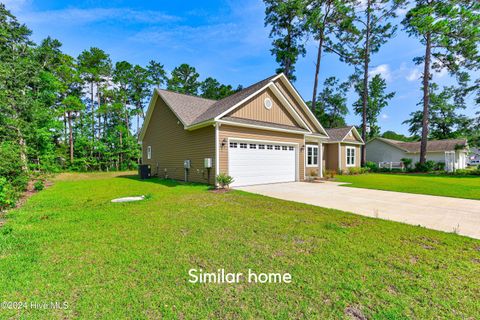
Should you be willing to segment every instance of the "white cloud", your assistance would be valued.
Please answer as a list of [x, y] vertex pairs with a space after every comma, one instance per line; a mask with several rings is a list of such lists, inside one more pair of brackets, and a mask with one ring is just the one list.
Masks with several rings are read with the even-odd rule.
[[416, 81], [420, 78], [422, 74], [421, 73], [418, 69], [419, 68], [415, 68], [411, 70], [410, 71], [406, 76], [406, 80], [412, 82], [412, 81]]
[[385, 120], [390, 118], [389, 117], [387, 114], [383, 113], [382, 115], [381, 113], [381, 119]]
[[3, 3], [5, 6], [7, 10], [14, 11], [18, 11], [24, 8], [30, 1], [31, 0], [2, 0], [1, 3]]
[[381, 77], [387, 81], [390, 81], [392, 78], [392, 76], [389, 65], [387, 64], [381, 64], [370, 70], [369, 72], [371, 76], [374, 76], [378, 74], [382, 76]]
[[172, 22], [180, 20], [180, 18], [157, 11], [141, 11], [125, 8], [93, 8], [87, 9], [70, 8], [62, 10], [55, 10], [36, 12], [29, 12], [21, 15], [22, 21], [29, 23], [47, 23], [51, 22], [74, 25], [79, 25], [93, 22], [119, 20], [126, 22], [134, 22], [148, 24], [153, 24], [165, 22]]

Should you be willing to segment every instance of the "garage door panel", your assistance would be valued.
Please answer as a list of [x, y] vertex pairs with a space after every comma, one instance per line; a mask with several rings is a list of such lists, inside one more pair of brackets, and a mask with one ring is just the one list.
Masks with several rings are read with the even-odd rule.
[[[229, 146], [229, 173], [235, 180], [232, 186], [236, 186], [260, 184], [296, 181], [296, 150], [291, 144], [283, 143], [270, 143], [251, 141], [231, 140]], [[247, 145], [247, 148], [240, 148], [240, 144]], [[259, 149], [259, 145], [264, 145], [266, 149]], [[274, 149], [267, 149], [267, 145], [271, 145]], [[275, 150], [275, 146], [279, 146], [281, 150]], [[250, 147], [253, 143], [254, 148]]]

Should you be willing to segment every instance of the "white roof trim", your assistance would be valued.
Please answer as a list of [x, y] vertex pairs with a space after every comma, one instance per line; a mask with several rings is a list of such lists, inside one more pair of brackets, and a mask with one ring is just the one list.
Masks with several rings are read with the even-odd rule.
[[273, 82], [270, 83], [270, 88], [273, 92], [288, 108], [287, 108], [295, 119], [296, 120], [303, 125], [304, 129], [308, 130], [309, 133], [313, 133], [312, 132], [308, 126], [303, 120], [293, 107], [288, 101], [278, 88], [277, 88]]
[[272, 81], [279, 79], [282, 81], [293, 94], [297, 100], [304, 109], [306, 109], [307, 114], [317, 127], [318, 130], [322, 132], [328, 137], [328, 134], [321, 124], [312, 112], [303, 99], [299, 94], [295, 88], [286, 77], [282, 72], [278, 77], [275, 77]]
[[223, 120], [218, 120], [217, 123], [228, 125], [243, 127], [253, 128], [258, 129], [272, 131], [285, 132], [289, 133], [302, 134], [302, 135], [307, 134], [303, 131], [290, 129], [278, 128], [273, 127], [265, 126], [250, 124], [236, 122]]
[[157, 89], [155, 89], [154, 88], [152, 97], [149, 103], [149, 105], [147, 111], [146, 116], [142, 125], [142, 128], [139, 135], [138, 140], [139, 141], [143, 141], [144, 136], [146, 132], [146, 130], [150, 121], [151, 116], [158, 97], [159, 93]]
[[142, 125], [142, 129], [139, 136], [138, 140], [143, 142], [143, 139], [150, 121], [151, 116], [153, 112], [158, 98], [161, 98], [162, 100], [174, 114], [178, 120], [179, 121], [181, 122], [185, 129], [187, 129], [187, 128], [186, 124], [185, 124], [174, 110], [162, 96], [160, 92], [156, 87], [154, 90], [152, 99], [150, 101], [146, 116], [143, 124]]
[[359, 142], [363, 144], [364, 142], [361, 136], [355, 126], [352, 126], [351, 128], [339, 142], [344, 142], [345, 139], [348, 135], [353, 130], [354, 135], [361, 141]]
[[216, 121], [220, 120], [223, 117], [236, 109], [265, 90], [270, 88], [274, 94], [283, 104], [296, 121], [301, 124], [303, 128], [307, 130], [311, 133], [311, 131], [307, 124], [303, 120], [301, 117], [291, 105], [285, 97], [281, 92], [275, 85], [273, 82], [275, 80], [282, 76], [282, 73], [274, 78], [267, 84], [241, 101], [236, 104], [213, 119]]

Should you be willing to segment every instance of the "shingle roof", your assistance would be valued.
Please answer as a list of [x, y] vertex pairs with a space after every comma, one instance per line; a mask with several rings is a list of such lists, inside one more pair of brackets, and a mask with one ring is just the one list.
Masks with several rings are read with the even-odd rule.
[[343, 141], [343, 140], [353, 127], [354, 126], [345, 126], [347, 127], [342, 127], [325, 129], [329, 137], [329, 141]]
[[309, 132], [306, 130], [298, 127], [286, 125], [275, 123], [261, 121], [248, 119], [233, 117], [223, 117], [221, 120], [229, 121], [244, 124], [248, 124], [262, 126], [269, 127], [273, 128], [286, 129], [302, 132]]
[[[449, 139], [447, 140], [429, 140], [427, 144], [427, 152], [435, 152], [452, 151], [459, 147], [467, 147], [467, 139]], [[420, 153], [420, 147], [421, 141], [415, 142], [405, 142], [396, 140], [381, 138], [376, 138], [378, 139], [394, 145], [407, 152], [412, 153]]]
[[207, 99], [195, 96], [177, 93], [176, 92], [160, 89], [158, 89], [158, 93], [182, 122], [187, 126], [193, 124], [194, 120], [200, 115], [205, 112], [208, 108], [217, 102], [216, 100]]
[[187, 126], [189, 126], [213, 119], [260, 89], [278, 75], [273, 75], [220, 100], [213, 100], [191, 95], [182, 94], [171, 91], [160, 89], [158, 89], [159, 94], [166, 102], [181, 121]]
[[209, 107], [206, 111], [202, 113], [196, 118], [192, 124], [197, 124], [209, 120], [213, 119], [257, 91], [270, 82], [277, 75], [273, 75], [246, 88], [220, 100], [215, 103]]

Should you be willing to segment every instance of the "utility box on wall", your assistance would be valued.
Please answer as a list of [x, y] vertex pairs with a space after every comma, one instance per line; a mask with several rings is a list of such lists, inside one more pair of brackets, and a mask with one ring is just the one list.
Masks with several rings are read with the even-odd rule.
[[212, 168], [212, 158], [204, 158], [204, 168]]
[[190, 169], [191, 167], [191, 165], [190, 160], [184, 160], [184, 168], [186, 169]]

